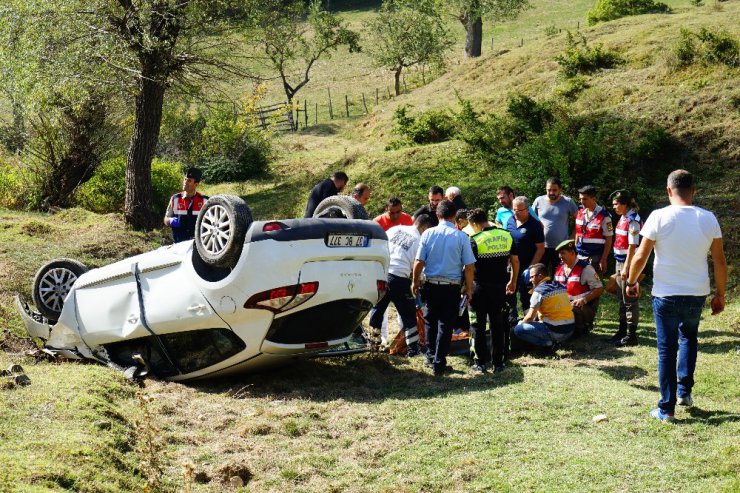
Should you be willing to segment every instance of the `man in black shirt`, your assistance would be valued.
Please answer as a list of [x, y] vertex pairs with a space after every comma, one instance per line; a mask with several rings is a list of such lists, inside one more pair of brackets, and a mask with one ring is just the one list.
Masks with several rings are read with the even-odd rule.
[[[476, 320], [471, 325], [471, 335], [473, 339], [473, 371], [481, 373], [486, 372], [486, 366], [490, 360], [495, 373], [503, 370], [508, 328], [506, 306], [506, 296], [515, 293], [519, 269], [519, 263], [516, 247], [510, 233], [491, 224], [488, 220], [486, 213], [479, 208], [470, 212], [468, 219], [475, 232], [471, 237], [471, 245], [476, 259], [473, 296], [471, 304]], [[492, 345], [490, 352], [487, 346], [485, 326], [487, 318], [490, 322]], [[509, 272], [509, 262], [512, 266]]]
[[[509, 218], [508, 225], [503, 225], [511, 234], [518, 251], [518, 255], [520, 263], [520, 275], [518, 281], [518, 289], [523, 311], [526, 314], [530, 307], [529, 278], [529, 266], [540, 263], [545, 251], [544, 240], [544, 232], [542, 224], [529, 213], [529, 202], [526, 196], [518, 196], [512, 200], [513, 217]], [[514, 299], [512, 314], [514, 321], [519, 317], [516, 308], [516, 300]]]
[[336, 172], [330, 177], [316, 184], [310, 192], [304, 217], [309, 218], [313, 217], [314, 211], [320, 203], [322, 201], [328, 197], [336, 195], [343, 190], [349, 180], [347, 173], [341, 172]]
[[414, 213], [413, 218], [415, 219], [422, 214], [429, 215], [432, 219], [433, 223], [433, 227], [438, 225], [439, 223], [436, 212], [437, 206], [444, 198], [444, 192], [442, 188], [438, 186], [432, 186], [430, 189], [428, 194], [429, 204], [421, 207]]

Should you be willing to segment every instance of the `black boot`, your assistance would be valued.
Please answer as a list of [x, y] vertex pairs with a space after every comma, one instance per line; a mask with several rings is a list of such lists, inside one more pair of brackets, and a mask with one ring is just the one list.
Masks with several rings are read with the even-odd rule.
[[619, 344], [623, 338], [627, 335], [627, 325], [624, 321], [620, 321], [619, 328], [617, 332], [608, 340], [611, 342], [617, 344]]
[[631, 324], [628, 328], [628, 334], [619, 341], [618, 345], [623, 346], [634, 346], [638, 345], [638, 340], [636, 332], [637, 327]]

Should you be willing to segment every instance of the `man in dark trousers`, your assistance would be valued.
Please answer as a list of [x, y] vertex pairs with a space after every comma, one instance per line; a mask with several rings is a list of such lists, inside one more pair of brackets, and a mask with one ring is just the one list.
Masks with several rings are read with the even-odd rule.
[[442, 376], [448, 367], [446, 357], [449, 351], [453, 329], [459, 312], [461, 285], [464, 281], [464, 291], [468, 298], [468, 303], [473, 297], [473, 280], [475, 259], [468, 236], [457, 229], [454, 223], [455, 208], [451, 201], [441, 201], [435, 209], [439, 222], [438, 226], [428, 229], [422, 234], [413, 271], [413, 289], [415, 296], [421, 288], [422, 271], [426, 277], [423, 290], [428, 310], [425, 326], [427, 339], [427, 362], [433, 369], [435, 376]]
[[[444, 192], [442, 188], [438, 186], [432, 186], [429, 191], [428, 196], [429, 203], [421, 207], [414, 213], [413, 217], [414, 219], [420, 215], [423, 214], [429, 215], [432, 219], [434, 227], [438, 225], [438, 221], [436, 211], [438, 205], [444, 198]], [[454, 218], [454, 211], [453, 212], [453, 220]]]
[[[475, 232], [471, 237], [471, 246], [476, 260], [475, 267], [473, 299], [471, 305], [477, 320], [471, 326], [473, 360], [472, 371], [484, 374], [489, 361], [495, 373], [504, 370], [504, 358], [506, 350], [507, 313], [506, 306], [506, 296], [515, 293], [519, 271], [519, 262], [516, 248], [511, 233], [490, 223], [485, 212], [480, 209], [475, 209], [469, 214], [468, 219]], [[490, 351], [487, 346], [485, 321], [490, 320], [491, 337], [492, 341]]]
[[346, 173], [340, 171], [334, 173], [331, 177], [321, 181], [314, 186], [310, 193], [304, 217], [309, 218], [313, 217], [314, 211], [321, 202], [328, 197], [336, 195], [343, 190], [349, 180], [349, 179]]
[[173, 241], [176, 243], [193, 239], [197, 217], [208, 198], [207, 196], [201, 194], [196, 190], [202, 178], [202, 173], [200, 169], [196, 168], [187, 169], [183, 178], [182, 192], [174, 194], [170, 199], [164, 220], [164, 224], [172, 228]]

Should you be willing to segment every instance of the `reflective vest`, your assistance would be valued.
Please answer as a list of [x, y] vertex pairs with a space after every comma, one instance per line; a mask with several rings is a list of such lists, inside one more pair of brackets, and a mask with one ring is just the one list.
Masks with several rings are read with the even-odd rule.
[[606, 218], [610, 217], [609, 213], [599, 206], [597, 206], [590, 220], [586, 222], [585, 212], [585, 208], [580, 209], [576, 217], [575, 223], [575, 227], [578, 240], [576, 247], [579, 254], [588, 256], [602, 254], [606, 242], [606, 238], [603, 233], [603, 224]]
[[174, 194], [171, 198], [172, 209], [175, 216], [180, 218], [180, 226], [172, 229], [174, 243], [193, 239], [194, 237], [196, 223], [198, 214], [206, 202], [208, 197], [197, 192], [190, 198], [184, 197], [182, 193]]
[[509, 257], [513, 243], [513, 239], [510, 233], [506, 230], [495, 227], [494, 228], [483, 230], [473, 235], [472, 238], [475, 242], [477, 247], [478, 259], [502, 257]]
[[567, 333], [573, 330], [575, 322], [569, 298], [565, 289], [562, 285], [547, 278], [545, 278], [541, 283], [534, 288], [532, 292], [536, 292], [542, 296], [542, 301], [538, 309], [539, 315], [539, 319], [547, 324], [551, 330], [560, 333]]
[[[613, 251], [615, 260], [622, 263], [625, 261], [629, 250], [629, 237], [630, 233], [629, 229], [631, 222], [638, 222], [641, 230], [642, 222], [640, 217], [637, 212], [630, 210], [625, 214], [621, 216], [617, 224], [614, 232], [615, 236], [613, 247]], [[635, 234], [639, 232], [639, 230], [631, 233]]]
[[578, 260], [575, 264], [567, 277], [565, 274], [565, 264], [560, 264], [556, 270], [554, 278], [559, 283], [565, 286], [570, 300], [578, 299], [586, 297], [591, 290], [589, 286], [581, 283], [581, 276], [583, 271], [589, 264], [584, 260]]

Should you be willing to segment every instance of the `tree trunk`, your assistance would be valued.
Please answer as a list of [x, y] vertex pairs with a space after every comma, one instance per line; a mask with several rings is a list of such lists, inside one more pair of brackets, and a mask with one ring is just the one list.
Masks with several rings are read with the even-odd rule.
[[469, 58], [472, 58], [481, 56], [482, 38], [482, 17], [467, 17], [464, 23], [466, 31], [465, 56]]
[[399, 67], [395, 70], [394, 77], [394, 83], [395, 95], [398, 96], [401, 94], [400, 80], [401, 74], [403, 67]]
[[[135, 229], [152, 229], [159, 224], [159, 216], [165, 213], [157, 214], [152, 203], [153, 189], [151, 181], [151, 164], [160, 131], [165, 89], [165, 84], [143, 74], [139, 83], [139, 92], [136, 97], [135, 122], [127, 156], [126, 169], [126, 192], [124, 212], [126, 221]], [[156, 204], [163, 212], [167, 204]]]

